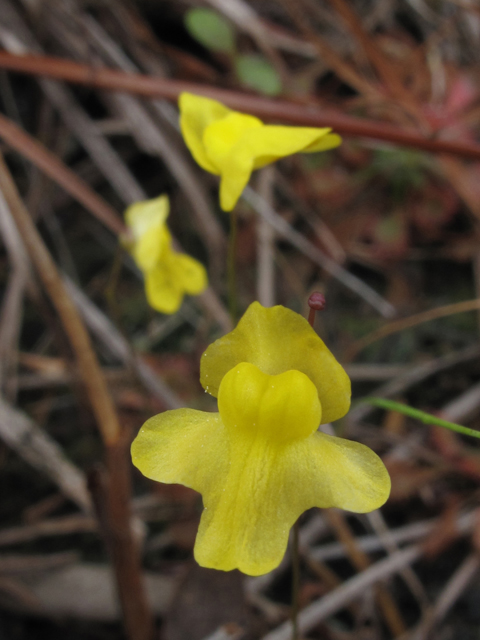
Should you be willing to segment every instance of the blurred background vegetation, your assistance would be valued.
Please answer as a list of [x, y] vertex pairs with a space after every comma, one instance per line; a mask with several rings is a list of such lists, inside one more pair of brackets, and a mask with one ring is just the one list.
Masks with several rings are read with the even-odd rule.
[[[148, 638], [150, 613], [135, 584], [138, 551], [158, 637], [168, 640], [288, 638], [283, 629], [289, 614], [291, 569], [289, 557], [273, 574], [257, 579], [199, 569], [191, 557], [201, 506], [198, 495], [185, 488], [152, 484], [128, 466], [128, 443], [147, 417], [178, 405], [213, 411], [216, 403], [199, 386], [199, 359], [207, 344], [229, 330], [226, 269], [229, 218], [218, 206], [218, 179], [196, 167], [178, 131], [177, 97], [180, 90], [222, 90], [228, 105], [274, 123], [331, 126], [344, 138], [339, 149], [312, 156], [293, 156], [256, 173], [237, 207], [239, 223], [236, 263], [238, 305], [241, 312], [256, 298], [266, 305], [282, 304], [305, 315], [310, 292], [324, 293], [328, 308], [317, 316], [316, 329], [352, 377], [355, 406], [334, 432], [365, 442], [382, 456], [392, 476], [392, 497], [380, 512], [365, 516], [314, 511], [301, 517], [301, 604], [306, 610], [304, 637], [332, 640], [480, 638], [479, 490], [480, 454], [478, 443], [357, 402], [366, 394], [390, 398], [480, 429], [480, 146], [478, 142], [480, 119], [480, 7], [475, 0], [147, 0], [0, 0], [0, 148], [6, 164], [0, 164], [0, 288], [0, 640]], [[199, 298], [187, 297], [177, 314], [164, 317], [147, 306], [141, 275], [122, 246], [123, 211], [130, 203], [163, 194], [171, 197], [169, 224], [178, 246], [206, 264], [211, 288]], [[88, 330], [122, 433], [118, 456], [101, 432], [70, 335], [19, 222], [20, 209], [34, 221], [66, 287], [65, 292]], [[132, 474], [132, 544], [124, 546], [115, 530], [128, 525], [128, 475]], [[107, 82], [100, 74], [105, 67], [119, 72]], [[148, 97], [141, 76], [152, 81]], [[59, 69], [59, 58], [75, 64]], [[116, 589], [123, 603], [124, 630]]]

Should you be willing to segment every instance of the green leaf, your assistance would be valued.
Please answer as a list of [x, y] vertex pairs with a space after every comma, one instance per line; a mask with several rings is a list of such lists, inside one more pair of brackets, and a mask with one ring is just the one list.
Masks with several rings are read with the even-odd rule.
[[235, 51], [235, 34], [229, 22], [216, 12], [207, 8], [194, 8], [187, 12], [184, 19], [184, 24], [190, 35], [206, 48], [211, 50], [233, 54]]
[[279, 94], [282, 90], [281, 80], [277, 72], [267, 59], [262, 56], [254, 54], [239, 55], [235, 61], [237, 76], [242, 84], [265, 95], [274, 96]]

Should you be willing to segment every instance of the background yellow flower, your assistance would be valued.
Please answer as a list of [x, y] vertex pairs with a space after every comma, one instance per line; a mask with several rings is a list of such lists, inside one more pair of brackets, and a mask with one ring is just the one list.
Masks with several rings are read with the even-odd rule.
[[202, 264], [188, 255], [176, 252], [172, 246], [172, 237], [166, 225], [166, 220], [169, 213], [169, 202], [166, 194], [157, 198], [133, 204], [125, 211], [125, 220], [133, 235], [133, 241], [128, 247], [137, 265], [144, 273], [147, 300], [154, 309], [167, 314], [175, 313], [181, 305], [185, 293], [196, 295], [200, 293], [206, 288], [208, 283], [206, 271]]
[[215, 100], [188, 93], [181, 93], [179, 100], [181, 130], [186, 143], [195, 159], [202, 168], [221, 177], [220, 190], [220, 204], [222, 209], [226, 211], [232, 210], [246, 185], [253, 170], [263, 167], [281, 158], [298, 152], [309, 153], [331, 149], [341, 144], [341, 137], [331, 133], [331, 128], [314, 128], [270, 125], [266, 125], [256, 117], [231, 110]]

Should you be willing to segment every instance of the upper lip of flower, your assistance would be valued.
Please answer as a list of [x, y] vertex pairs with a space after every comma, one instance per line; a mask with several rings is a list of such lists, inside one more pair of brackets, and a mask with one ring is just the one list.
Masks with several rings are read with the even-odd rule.
[[350, 381], [345, 371], [306, 320], [298, 314], [280, 305], [270, 308], [264, 308], [259, 302], [254, 302], [249, 307], [235, 329], [209, 346], [201, 358], [200, 367], [200, 381], [205, 390], [212, 395], [217, 396], [220, 383], [224, 375], [239, 362], [250, 362], [258, 366], [264, 373], [277, 374], [293, 369], [305, 373], [315, 384], [322, 407], [322, 422], [330, 422], [338, 419], [347, 413], [350, 405]]

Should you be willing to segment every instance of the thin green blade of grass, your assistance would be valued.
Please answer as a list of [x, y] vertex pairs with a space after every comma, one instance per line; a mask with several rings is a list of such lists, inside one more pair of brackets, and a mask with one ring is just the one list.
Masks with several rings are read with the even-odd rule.
[[361, 401], [383, 409], [395, 411], [407, 416], [417, 419], [426, 424], [443, 427], [460, 434], [470, 436], [480, 439], [480, 432], [473, 429], [456, 424], [420, 410], [416, 409], [405, 404], [383, 398], [373, 397], [367, 397]]

